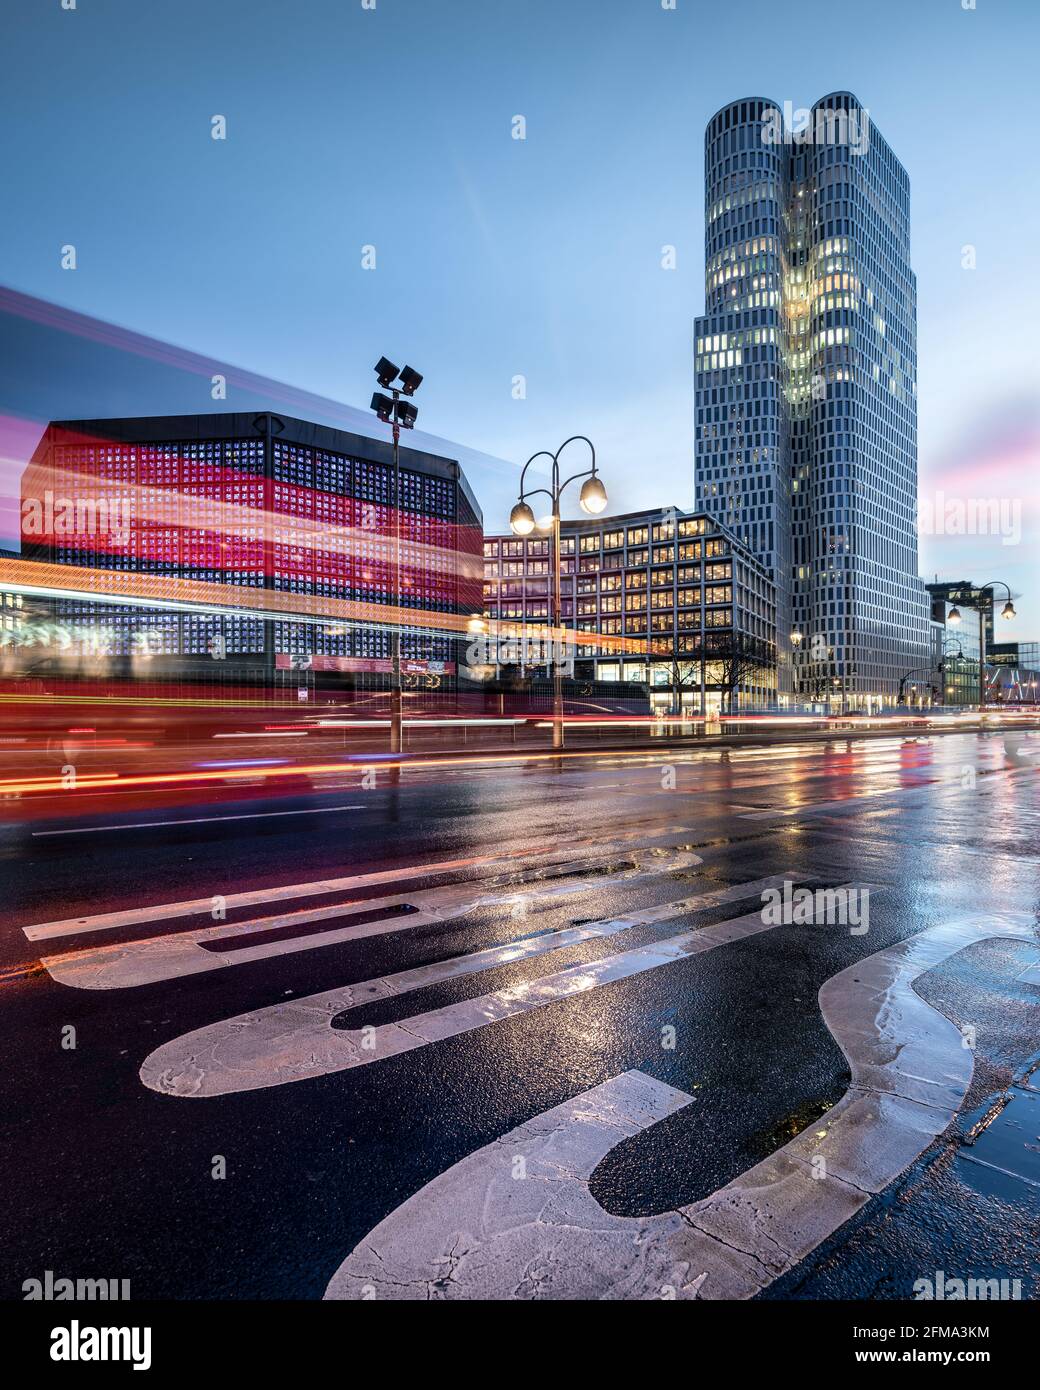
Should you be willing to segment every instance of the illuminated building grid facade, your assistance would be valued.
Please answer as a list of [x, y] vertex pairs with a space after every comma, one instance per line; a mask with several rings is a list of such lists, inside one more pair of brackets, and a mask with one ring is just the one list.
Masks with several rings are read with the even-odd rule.
[[[172, 600], [180, 579], [301, 596], [341, 600], [395, 604], [394, 483], [389, 444], [283, 416], [217, 414], [200, 416], [67, 422], [50, 425], [22, 479], [22, 556], [113, 572], [112, 587], [119, 591], [121, 572], [131, 593], [134, 574], [170, 576]], [[180, 612], [62, 599], [58, 616], [104, 630], [110, 655], [208, 659], [216, 654], [229, 661], [258, 663], [269, 671], [289, 664], [347, 670], [380, 669], [390, 658], [390, 625], [378, 622], [303, 622]], [[402, 448], [400, 488], [401, 608], [418, 610], [415, 624], [404, 623], [401, 658], [456, 669], [462, 652], [460, 636], [423, 627], [419, 612], [470, 614], [480, 609], [481, 516], [457, 461]], [[74, 527], [60, 514], [62, 501], [76, 509]], [[33, 517], [48, 498], [42, 527]]]
[[[673, 508], [561, 523], [561, 619], [565, 628], [577, 632], [576, 673], [600, 680], [637, 680], [650, 684], [652, 707], [666, 712], [672, 706], [699, 709], [699, 662], [713, 637], [722, 638], [735, 631], [771, 648], [775, 629], [775, 589], [765, 568], [711, 517], [684, 513]], [[509, 534], [484, 539], [484, 613], [503, 630], [533, 633], [549, 623], [551, 586], [551, 541], [545, 536], [520, 537]], [[766, 708], [775, 701], [776, 670], [765, 665], [737, 691], [739, 708]], [[620, 655], [594, 643], [581, 644], [581, 633], [632, 639], [637, 648]], [[717, 710], [720, 700], [707, 671], [706, 706]], [[674, 679], [677, 662], [684, 671], [683, 687], [677, 690]]]
[[909, 177], [854, 96], [840, 92], [824, 98], [807, 114], [811, 139], [775, 138], [780, 107], [759, 97], [733, 102], [711, 118], [705, 137], [705, 314], [695, 322], [696, 507], [717, 517], [768, 566], [776, 581], [782, 702], [805, 691], [805, 673], [824, 656], [833, 675], [830, 698], [871, 709], [896, 702], [902, 673], [929, 658], [929, 605], [918, 574], [917, 525], [916, 283], [909, 259]]

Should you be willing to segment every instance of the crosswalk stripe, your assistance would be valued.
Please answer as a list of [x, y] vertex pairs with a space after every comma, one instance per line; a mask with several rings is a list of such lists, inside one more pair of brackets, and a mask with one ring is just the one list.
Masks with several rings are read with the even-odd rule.
[[327, 807], [316, 807], [292, 810], [277, 810], [258, 813], [216, 814], [208, 816], [143, 822], [138, 821], [33, 831], [33, 838], [57, 837], [156, 828], [171, 829], [179, 826], [309, 815], [325, 814], [364, 809], [363, 803]]
[[[527, 901], [570, 896], [644, 880], [695, 867], [703, 861], [690, 851], [627, 849], [628, 866], [589, 879], [587, 861], [544, 865], [540, 869], [561, 870], [544, 880], [536, 879], [495, 892], [478, 882], [390, 895], [352, 906], [365, 909], [351, 915], [349, 905], [339, 904], [236, 923], [230, 929], [227, 923], [42, 957], [40, 961], [55, 981], [76, 988], [105, 989], [132, 987], [350, 941], [454, 920], [480, 907], [515, 904], [520, 910]], [[271, 931], [298, 929], [321, 920], [330, 922], [327, 930], [309, 931], [270, 940]], [[264, 939], [254, 947], [245, 944], [251, 934]], [[403, 916], [401, 907], [420, 908]], [[375, 915], [380, 905], [387, 909], [384, 917]], [[232, 933], [234, 944], [221, 951]]]
[[[224, 895], [224, 905], [229, 910], [241, 906], [252, 906], [384, 883], [392, 884], [402, 879], [480, 868], [517, 869], [525, 863], [563, 852], [557, 841], [533, 847], [528, 845], [513, 851], [500, 850], [494, 854], [435, 861], [424, 864], [234, 893]], [[115, 930], [172, 918], [211, 914], [214, 898], [206, 897], [30, 925], [22, 929], [28, 940], [36, 941], [105, 930]], [[606, 839], [595, 837], [577, 837], [564, 848], [573, 858], [580, 857], [581, 849], [589, 857], [606, 854], [633, 842], [640, 842], [649, 847], [655, 840], [690, 833], [690, 826], [670, 825], [652, 831], [638, 830], [617, 833]]]
[[929, 930], [856, 963], [827, 981], [820, 991], [821, 1013], [852, 1067], [851, 1085], [837, 1106], [769, 1157], [702, 1200], [656, 1216], [622, 1217], [604, 1211], [588, 1189], [594, 1169], [619, 1143], [691, 1103], [691, 1096], [637, 1071], [625, 1072], [536, 1117], [453, 1165], [390, 1213], [350, 1254], [328, 1284], [325, 1299], [482, 1299], [749, 1299], [796, 1266], [894, 1180], [947, 1128], [961, 1106], [972, 1076], [973, 1059], [956, 1026], [914, 992], [913, 980], [968, 946], [995, 936], [1035, 941], [1034, 923], [1026, 912], [973, 917]]
[[[345, 990], [297, 1000], [202, 1028], [157, 1048], [142, 1064], [141, 1079], [153, 1089], [180, 1096], [208, 1096], [271, 1086], [360, 1066], [415, 1049], [557, 1001], [771, 929], [759, 910], [699, 929], [681, 931], [652, 943], [569, 967], [534, 980], [375, 1027], [348, 1030], [331, 1028], [330, 1021], [338, 1012], [364, 1001]], [[662, 922], [707, 905], [704, 898], [687, 898], [603, 924], [600, 936], [641, 924]], [[740, 897], [784, 883], [782, 877], [718, 891]]]

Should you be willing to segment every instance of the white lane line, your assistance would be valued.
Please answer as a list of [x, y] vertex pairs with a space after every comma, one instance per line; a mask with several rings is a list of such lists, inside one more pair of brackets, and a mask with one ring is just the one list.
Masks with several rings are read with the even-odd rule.
[[362, 804], [241, 814], [222, 815], [149, 822], [138, 822], [31, 832], [33, 837], [47, 837], [149, 828], [169, 828], [184, 825], [304, 815], [323, 814], [364, 808]]
[[924, 798], [938, 791], [948, 790], [955, 794], [977, 797], [982, 794], [992, 794], [1003, 790], [1002, 779], [1040, 772], [1040, 768], [1029, 766], [1022, 768], [996, 769], [990, 772], [981, 768], [987, 779], [971, 787], [963, 786], [959, 772], [956, 777], [936, 777], [916, 786], [880, 789], [841, 799], [806, 803], [800, 806], [758, 810], [741, 815], [742, 819], [759, 820], [777, 817], [782, 819], [813, 816], [835, 812], [857, 812], [865, 805], [870, 805], [881, 799], [892, 797], [904, 798], [916, 795]]
[[886, 788], [840, 799], [805, 803], [799, 806], [756, 810], [742, 815], [741, 819], [758, 820], [774, 817], [788, 818], [802, 816], [818, 815], [836, 811], [858, 810], [865, 804], [869, 805], [881, 798], [933, 791], [940, 783], [932, 782], [927, 785], [907, 788]]
[[[420, 911], [356, 922], [343, 903], [307, 911], [183, 931], [40, 958], [53, 980], [76, 988], [105, 989], [133, 987], [359, 939], [452, 921], [480, 907], [510, 905], [519, 916], [531, 901], [577, 895], [636, 882], [690, 868], [702, 862], [698, 855], [675, 851], [626, 850], [633, 867], [589, 878], [583, 862], [548, 867], [569, 870], [493, 892], [471, 883], [390, 895], [353, 904], [354, 917], [409, 904]], [[249, 946], [241, 943], [260, 933], [329, 920], [329, 928]], [[222, 951], [204, 943], [228, 943]]]
[[[248, 907], [385, 883], [391, 892], [393, 883], [402, 879], [515, 862], [502, 855], [485, 855], [460, 859], [436, 861], [430, 864], [313, 881], [224, 895], [224, 908]], [[120, 929], [170, 919], [200, 915], [211, 917], [214, 898], [208, 897], [38, 924], [22, 928], [29, 941], [46, 940], [89, 932]]]
[[[204, 1097], [273, 1086], [376, 1062], [605, 985], [770, 929], [760, 910], [707, 927], [679, 932], [653, 943], [566, 968], [537, 979], [375, 1027], [346, 1030], [328, 1027], [331, 1016], [364, 1000], [348, 990], [325, 995], [294, 1001], [204, 1027], [161, 1046], [148, 1056], [140, 1069], [141, 1081], [154, 1090], [183, 1097]], [[590, 935], [609, 935], [636, 925], [666, 921], [705, 905], [704, 899], [686, 899], [600, 924], [601, 930]]]
[[[634, 842], [648, 847], [656, 840], [690, 832], [690, 826], [670, 825], [656, 830], [637, 830], [616, 834], [605, 841], [592, 836], [578, 838], [562, 848], [555, 843], [524, 847], [513, 851], [502, 849], [491, 855], [480, 855], [329, 879], [322, 879], [225, 895], [224, 908], [248, 907], [384, 883], [391, 885], [402, 880], [478, 868], [522, 869], [526, 863], [537, 869], [552, 866], [551, 856], [567, 852], [571, 862], [584, 857], [601, 857]], [[45, 940], [88, 932], [122, 928], [175, 918], [197, 915], [211, 916], [214, 898], [208, 897], [31, 925], [22, 929], [29, 941]]]
[[[648, 1282], [644, 1272], [649, 1265], [660, 1291], [667, 1282], [683, 1296], [699, 1269], [675, 1270], [660, 1254], [668, 1237], [677, 1235], [683, 1223], [676, 1213], [643, 1221], [611, 1217], [588, 1195], [588, 1181], [598, 1164], [618, 1145], [690, 1103], [691, 1096], [639, 1072], [629, 1070], [537, 1116], [459, 1162], [410, 1197], [370, 1232], [338, 1269], [325, 1290], [326, 1301], [375, 1297], [393, 1300], [503, 1299], [544, 1300], [567, 1297], [584, 1284], [609, 1291], [595, 1295], [619, 1300], [640, 1296], [632, 1288]], [[513, 1277], [507, 1289], [501, 1276], [507, 1260]], [[574, 1268], [577, 1258], [590, 1267]]]
[[1016, 982], [1040, 986], [1040, 958], [1027, 965], [1020, 974], [1016, 976]]
[[[787, 873], [712, 890], [630, 913], [539, 935], [368, 980], [220, 1020], [170, 1041], [151, 1055], [139, 1071], [148, 1087], [158, 1077], [197, 1073], [197, 1057], [216, 1059], [190, 1094], [176, 1089], [173, 1094], [212, 1095], [270, 1087], [325, 1074], [352, 1065], [353, 1045], [342, 1043], [343, 1031], [330, 1027], [334, 1016], [365, 1004], [504, 965], [643, 926], [667, 922], [689, 913], [759, 895], [764, 888], [779, 888], [794, 875]], [[816, 877], [805, 873], [804, 882]]]
[[625, 1072], [530, 1120], [456, 1164], [405, 1201], [358, 1245], [331, 1279], [324, 1298], [453, 1299], [748, 1299], [788, 1272], [905, 1170], [953, 1120], [969, 1086], [974, 1063], [957, 1027], [914, 992], [917, 977], [973, 943], [994, 937], [1036, 940], [1029, 913], [967, 918], [922, 933], [843, 970], [820, 989], [822, 1017], [852, 1066], [852, 1084], [837, 1106], [774, 1154], [702, 1200], [659, 1215], [629, 1218], [607, 1214], [588, 1190], [597, 1164], [619, 1143], [682, 1108], [692, 1097], [636, 1071]]

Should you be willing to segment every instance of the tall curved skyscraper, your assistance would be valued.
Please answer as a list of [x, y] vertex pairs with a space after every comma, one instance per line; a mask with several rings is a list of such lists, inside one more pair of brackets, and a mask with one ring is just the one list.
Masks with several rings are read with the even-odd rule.
[[927, 593], [917, 571], [916, 280], [910, 265], [909, 177], [854, 95], [843, 91], [823, 97], [811, 110], [793, 110], [761, 97], [736, 100], [711, 117], [705, 135], [705, 314], [696, 321], [696, 506], [722, 520], [773, 572], [776, 586], [780, 695], [874, 709], [894, 703], [906, 672], [929, 664]]

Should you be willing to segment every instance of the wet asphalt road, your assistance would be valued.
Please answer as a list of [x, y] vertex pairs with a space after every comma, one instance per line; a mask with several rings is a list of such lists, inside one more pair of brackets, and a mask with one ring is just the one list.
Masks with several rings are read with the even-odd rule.
[[[18, 825], [0, 831], [0, 884], [3, 894], [2, 1145], [4, 1172], [0, 1297], [19, 1298], [22, 1281], [49, 1269], [74, 1277], [129, 1278], [133, 1298], [319, 1298], [344, 1256], [388, 1213], [447, 1167], [524, 1121], [631, 1067], [692, 1094], [694, 1104], [618, 1146], [597, 1170], [591, 1189], [609, 1212], [657, 1212], [710, 1194], [818, 1118], [846, 1091], [848, 1067], [818, 1013], [816, 991], [839, 970], [912, 934], [979, 910], [1040, 912], [1040, 734], [1025, 732], [807, 742], [573, 759], [560, 764], [415, 769], [363, 789], [355, 772], [306, 798], [104, 816], [95, 832], [87, 821]], [[206, 1024], [304, 995], [773, 874], [872, 884], [869, 931], [858, 936], [839, 926], [786, 926], [359, 1069], [266, 1089], [188, 1101], [144, 1088], [137, 1069], [157, 1046]], [[449, 920], [335, 945], [313, 936], [309, 948], [126, 989], [77, 989], [58, 984], [36, 964], [42, 955], [140, 938], [140, 925], [34, 945], [19, 928], [46, 921], [397, 868], [415, 890], [438, 862], [510, 853], [512, 867], [461, 866], [448, 875], [512, 897]], [[965, 1163], [956, 1128], [763, 1297], [909, 1297], [912, 1281], [937, 1268], [1022, 1278], [1029, 1298], [1040, 1296], [1040, 1164], [1012, 1173]], [[978, 944], [925, 976], [919, 991], [956, 1022], [977, 1028], [976, 1070], [961, 1133], [1040, 1048], [1040, 984], [1016, 980], [1040, 950], [1007, 941]], [[352, 1009], [349, 1027], [384, 1024], [611, 954], [619, 945], [604, 938], [515, 962]], [[746, 913], [760, 905], [754, 893], [672, 923], [631, 929], [624, 949]], [[644, 843], [699, 855], [699, 866], [647, 876], [626, 869]], [[548, 852], [559, 865], [583, 865], [574, 893], [526, 897]], [[315, 814], [235, 820], [267, 809]], [[675, 1049], [662, 1048], [662, 1028], [675, 1027]], [[61, 1046], [66, 1026], [76, 1028], [75, 1049]], [[219, 1155], [228, 1176], [211, 1177]]]

